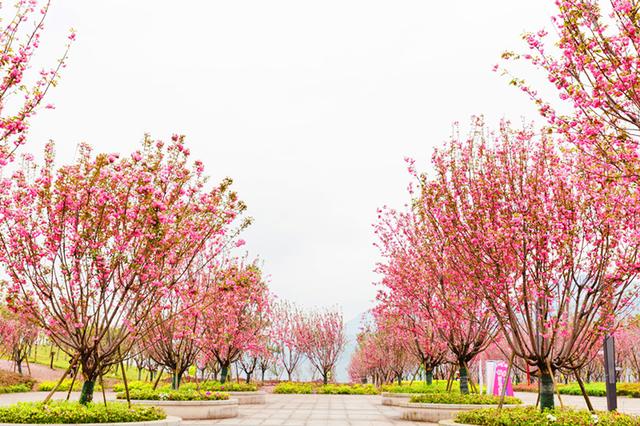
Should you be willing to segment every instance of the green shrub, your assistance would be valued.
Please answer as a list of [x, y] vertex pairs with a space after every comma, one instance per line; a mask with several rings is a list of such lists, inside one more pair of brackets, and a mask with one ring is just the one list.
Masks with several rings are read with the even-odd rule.
[[280, 382], [276, 385], [273, 392], [279, 394], [309, 394], [313, 393], [313, 385], [309, 383]]
[[[153, 387], [153, 383], [149, 382], [141, 381], [132, 381], [128, 382], [128, 386], [129, 390], [151, 390]], [[124, 384], [121, 382], [114, 384], [113, 389], [114, 392], [123, 392], [125, 389]]]
[[[157, 400], [180, 401], [196, 401], [219, 400], [225, 400], [229, 399], [229, 394], [225, 393], [206, 391], [198, 392], [194, 390], [162, 390], [139, 389], [135, 390], [130, 390], [129, 394], [130, 400]], [[125, 399], [126, 395], [124, 391], [117, 394], [117, 399]]]
[[359, 395], [375, 395], [379, 393], [376, 387], [372, 385], [366, 385], [356, 384], [350, 385], [344, 384], [340, 385], [334, 384], [329, 384], [318, 387], [316, 391], [319, 394], [336, 394]]
[[32, 390], [32, 385], [30, 386], [26, 384], [15, 384], [17, 385], [4, 386], [0, 386], [0, 394], [9, 393], [28, 392]]
[[614, 412], [597, 412], [593, 414], [586, 410], [555, 410], [540, 412], [536, 407], [520, 407], [516, 408], [505, 408], [499, 412], [493, 408], [461, 412], [455, 417], [456, 422], [466, 424], [488, 426], [545, 426], [549, 425], [558, 426], [585, 426], [589, 425], [608, 426], [623, 426], [640, 425], [640, 420], [635, 417]]
[[[50, 391], [54, 388], [58, 381], [44, 381], [37, 384], [36, 389], [38, 391]], [[72, 379], [65, 379], [57, 389], [57, 391], [68, 391], [71, 386]], [[80, 391], [84, 382], [76, 380], [73, 385], [73, 391]], [[102, 387], [97, 383], [94, 388], [95, 391], [101, 391]]]
[[[209, 391], [238, 392], [250, 392], [257, 391], [258, 389], [257, 385], [250, 383], [245, 383], [227, 382], [223, 384], [219, 382], [211, 381], [207, 381], [199, 384], [201, 390]], [[180, 389], [188, 389], [193, 390], [197, 389], [197, 384], [192, 382], [186, 383], [180, 386]]]
[[[446, 388], [447, 380], [434, 380], [432, 384], [429, 385], [422, 381], [418, 381], [411, 383], [404, 383], [400, 385], [396, 384], [387, 384], [382, 386], [381, 388], [383, 392], [400, 393], [423, 393], [446, 392]], [[459, 392], [459, 385], [457, 381], [453, 383], [452, 391]]]
[[617, 394], [623, 396], [627, 396], [635, 398], [640, 398], [640, 383], [618, 383], [617, 386]]
[[285, 394], [310, 394], [314, 393], [321, 394], [332, 394], [355, 395], [374, 395], [379, 393], [377, 388], [372, 385], [354, 384], [332, 384], [322, 385], [315, 383], [280, 382], [274, 387], [274, 393]]
[[18, 403], [10, 406], [0, 408], [0, 423], [60, 424], [103, 423], [148, 421], [164, 419], [166, 415], [162, 410], [149, 406], [132, 406], [131, 410], [125, 403], [108, 403], [107, 408], [101, 403], [91, 403], [85, 406], [76, 402], [56, 401], [46, 405], [41, 402]]
[[[499, 396], [490, 395], [468, 394], [442, 392], [438, 393], [429, 393], [412, 396], [409, 402], [422, 403], [451, 404], [471, 404], [475, 405], [490, 404], [499, 404], [500, 398]], [[504, 404], [522, 404], [521, 399], [506, 396], [504, 400]]]
[[[258, 387], [254, 384], [228, 382], [224, 384], [214, 381], [207, 381], [199, 384], [199, 389], [203, 391], [220, 392], [246, 392], [257, 391]], [[133, 381], [128, 383], [129, 390], [152, 390], [154, 383], [141, 381]], [[198, 389], [198, 384], [192, 382], [187, 383], [183, 383], [178, 390], [192, 390], [194, 391]], [[117, 383], [113, 388], [114, 392], [124, 392], [124, 383]], [[168, 384], [164, 384], [157, 387], [157, 390], [170, 391], [172, 387]]]
[[[589, 396], [606, 396], [606, 388], [605, 383], [599, 382], [592, 383], [584, 383], [585, 390]], [[558, 391], [560, 394], [575, 395], [582, 396], [582, 391], [577, 383], [571, 383], [569, 384], [562, 384], [558, 385]]]

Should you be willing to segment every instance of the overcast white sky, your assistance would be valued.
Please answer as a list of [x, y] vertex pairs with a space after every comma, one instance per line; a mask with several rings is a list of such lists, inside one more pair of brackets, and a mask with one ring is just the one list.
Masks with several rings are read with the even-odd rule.
[[452, 121], [466, 122], [471, 115], [483, 113], [492, 123], [504, 116], [515, 120], [536, 114], [527, 99], [490, 69], [505, 48], [521, 47], [520, 33], [548, 26], [553, 4], [552, 0], [362, 1], [230, 1], [54, 0], [40, 59], [60, 53], [68, 27], [74, 27], [79, 34], [62, 81], [49, 98], [58, 109], [41, 113], [34, 122], [27, 151], [38, 153], [49, 138], [57, 142], [59, 164], [72, 161], [77, 143], [87, 141], [99, 151], [130, 153], [146, 131], [158, 138], [167, 138], [173, 133], [185, 133], [195, 158], [202, 159], [214, 180], [230, 175], [256, 222], [244, 235], [250, 253], [261, 256], [275, 294], [307, 306], [340, 305], [348, 321], [373, 305], [376, 255], [371, 227], [379, 205], [401, 206], [405, 202], [408, 177], [403, 158], [410, 155], [426, 168], [433, 148], [449, 136]]

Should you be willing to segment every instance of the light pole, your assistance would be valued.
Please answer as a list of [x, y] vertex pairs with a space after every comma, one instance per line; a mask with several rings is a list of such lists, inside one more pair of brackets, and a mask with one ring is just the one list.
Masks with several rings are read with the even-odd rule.
[[613, 411], [617, 409], [616, 382], [615, 353], [615, 346], [614, 337], [611, 335], [607, 335], [604, 340], [604, 365], [606, 386], [607, 408], [609, 411]]

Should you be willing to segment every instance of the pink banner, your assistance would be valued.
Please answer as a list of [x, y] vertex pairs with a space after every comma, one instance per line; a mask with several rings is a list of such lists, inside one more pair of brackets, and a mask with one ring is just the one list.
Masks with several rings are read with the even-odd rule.
[[501, 393], [506, 379], [506, 396], [514, 396], [511, 379], [506, 377], [507, 375], [508, 366], [506, 362], [501, 361], [496, 363], [496, 368], [494, 378], [493, 394], [498, 396], [502, 394]]

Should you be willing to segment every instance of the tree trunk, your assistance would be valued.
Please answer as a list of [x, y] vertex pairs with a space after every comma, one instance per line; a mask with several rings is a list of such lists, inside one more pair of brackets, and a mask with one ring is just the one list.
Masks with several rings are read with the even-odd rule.
[[542, 412], [546, 409], [554, 409], [554, 388], [553, 379], [548, 369], [543, 369], [540, 380], [540, 407]]
[[138, 368], [138, 381], [141, 381], [142, 375], [142, 369], [140, 368]]
[[[287, 371], [288, 379], [289, 383], [290, 381], [291, 383], [292, 379], [291, 371]], [[263, 380], [264, 382], [264, 379]]]
[[468, 371], [465, 364], [461, 362], [459, 367], [460, 375], [460, 393], [463, 394], [469, 394], [468, 375]]
[[177, 390], [179, 387], [179, 376], [178, 372], [174, 370], [173, 374], [172, 375], [172, 383], [171, 387], [173, 390]]
[[95, 383], [95, 380], [85, 380], [82, 387], [80, 398], [79, 400], [80, 404], [86, 405], [93, 401], [93, 395]]
[[397, 376], [397, 382], [400, 387], [402, 384], [402, 376], [403, 375], [399, 374]]
[[324, 385], [327, 385], [328, 383], [328, 372], [323, 372], [323, 381]]
[[432, 385], [433, 381], [433, 371], [432, 369], [430, 370], [426, 370], [426, 384], [428, 385]]
[[252, 374], [248, 373], [246, 375], [246, 383], [248, 384], [250, 383], [251, 375]]
[[227, 378], [229, 365], [228, 364], [224, 364], [221, 366], [220, 377], [220, 383], [224, 384], [226, 382]]

